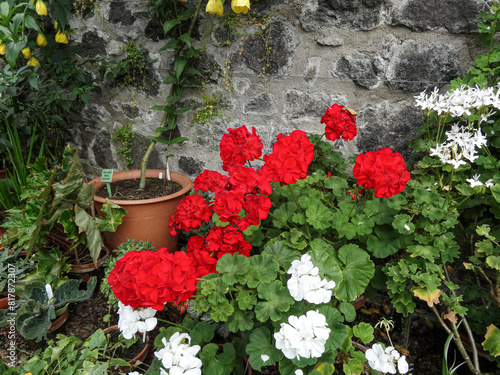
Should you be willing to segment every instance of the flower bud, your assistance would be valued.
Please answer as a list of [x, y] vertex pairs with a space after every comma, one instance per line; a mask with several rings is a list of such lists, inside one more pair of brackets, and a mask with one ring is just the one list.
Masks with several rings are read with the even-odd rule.
[[24, 57], [24, 58], [29, 59], [31, 55], [30, 48], [28, 47], [25, 48], [21, 50], [23, 51], [21, 51]]
[[58, 23], [57, 18], [54, 23], [54, 29], [58, 29]]
[[221, 0], [209, 0], [206, 7], [206, 12], [212, 14], [223, 15], [223, 5]]
[[56, 35], [55, 37], [55, 41], [60, 44], [68, 44], [68, 39], [66, 35], [66, 33], [64, 33], [59, 30]]
[[38, 33], [37, 37], [36, 42], [39, 47], [45, 47], [47, 45], [47, 41], [45, 36], [43, 34], [39, 33]]
[[6, 44], [5, 43], [1, 43], [0, 46], [0, 55], [5, 55], [6, 48]]
[[45, 4], [42, 0], [37, 0], [35, 7], [35, 9], [38, 15], [42, 16], [46, 16], [48, 14], [46, 5]]
[[240, 13], [247, 14], [247, 13], [250, 8], [250, 1], [248, 0], [232, 0], [231, 6], [233, 11], [236, 13]]
[[38, 60], [34, 57], [31, 57], [27, 63], [28, 66], [40, 66], [40, 64]]

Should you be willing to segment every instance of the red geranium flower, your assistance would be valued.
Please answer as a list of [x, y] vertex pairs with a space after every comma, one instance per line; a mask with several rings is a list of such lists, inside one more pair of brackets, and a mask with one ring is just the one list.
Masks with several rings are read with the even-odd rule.
[[215, 212], [219, 217], [222, 222], [227, 222], [233, 224], [237, 224], [240, 219], [239, 213], [243, 208], [246, 191], [243, 189], [240, 188], [232, 190], [225, 190], [220, 193], [216, 195], [213, 208]]
[[405, 188], [406, 184], [410, 179], [410, 174], [407, 170], [403, 157], [399, 153], [388, 148], [382, 148], [381, 150], [368, 152], [357, 156], [355, 165], [353, 170], [353, 174], [357, 179], [357, 183], [367, 189], [375, 189], [375, 197], [382, 198], [387, 198], [399, 193]]
[[259, 158], [262, 154], [262, 150], [263, 146], [260, 137], [256, 135], [256, 129], [252, 127], [252, 133], [249, 133], [245, 125], [244, 125], [236, 129], [228, 129], [228, 134], [223, 135], [220, 144], [220, 156], [223, 162], [223, 170], [228, 171], [229, 167], [235, 165], [244, 165], [247, 161], [251, 161]]
[[273, 154], [263, 156], [265, 163], [262, 169], [265, 173], [268, 173], [274, 182], [280, 182], [283, 184], [294, 184], [299, 179], [306, 178], [309, 165], [314, 157], [314, 146], [312, 145], [304, 132], [299, 130], [295, 130], [288, 136], [278, 135], [277, 141], [273, 146]]
[[249, 257], [252, 246], [243, 238], [243, 234], [235, 227], [227, 226], [225, 227], [215, 227], [210, 230], [206, 237], [206, 247], [209, 252], [213, 253], [218, 260], [225, 254], [232, 254], [238, 253]]
[[357, 135], [356, 120], [355, 115], [353, 115], [341, 105], [335, 104], [325, 110], [325, 115], [321, 119], [321, 123], [326, 124], [325, 130], [326, 134], [326, 138], [333, 141], [341, 138], [345, 141], [351, 140]]
[[174, 235], [177, 233], [176, 228], [187, 230], [199, 228], [203, 222], [208, 222], [212, 216], [212, 211], [205, 199], [200, 195], [196, 194], [194, 195], [190, 195], [183, 198], [178, 205], [176, 213], [170, 218], [169, 224], [170, 232]]
[[216, 171], [204, 170], [201, 174], [197, 176], [193, 183], [196, 192], [201, 191], [205, 192], [210, 191], [216, 194], [221, 191], [225, 188], [228, 182], [228, 177], [223, 175]]

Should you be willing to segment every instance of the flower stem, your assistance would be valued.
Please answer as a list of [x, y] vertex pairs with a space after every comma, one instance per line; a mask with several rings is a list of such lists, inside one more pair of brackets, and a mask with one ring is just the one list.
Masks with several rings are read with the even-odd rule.
[[163, 319], [157, 318], [157, 320], [168, 324], [174, 326], [176, 326], [188, 331], [191, 331], [191, 329], [182, 325], [168, 321]]

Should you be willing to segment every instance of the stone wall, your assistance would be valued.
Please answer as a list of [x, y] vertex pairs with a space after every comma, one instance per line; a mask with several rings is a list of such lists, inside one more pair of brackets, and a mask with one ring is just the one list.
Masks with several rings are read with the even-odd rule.
[[[295, 129], [318, 133], [323, 130], [320, 120], [326, 107], [336, 102], [358, 111], [358, 136], [351, 142], [336, 141], [335, 147], [349, 155], [389, 146], [408, 156], [408, 141], [416, 135], [416, 128], [422, 121], [421, 111], [415, 108], [413, 97], [421, 91], [436, 86], [447, 88], [449, 81], [467, 71], [481, 51], [476, 41], [477, 25], [476, 14], [489, 9], [487, 1], [474, 0], [252, 0], [252, 10], [239, 21], [240, 25], [230, 31], [223, 26], [223, 18], [203, 13], [194, 34], [194, 44], [203, 51], [196, 65], [207, 75], [205, 87], [188, 89], [184, 102], [201, 106], [205, 103], [202, 96], [220, 98], [217, 107], [222, 113], [204, 124], [194, 122], [196, 108], [181, 116], [176, 134], [192, 139], [172, 147], [171, 168], [194, 177], [205, 168], [222, 170], [218, 154], [218, 144], [226, 129], [245, 125], [256, 128], [268, 152], [278, 133], [289, 133]], [[109, 139], [120, 127], [131, 123], [135, 136], [133, 148], [134, 167], [138, 167], [145, 146], [161, 120], [162, 112], [149, 109], [152, 105], [162, 105], [170, 86], [161, 83], [168, 74], [172, 60], [172, 51], [159, 51], [166, 41], [162, 36], [162, 30], [153, 21], [147, 1], [122, 0], [109, 2], [96, 0], [98, 9], [92, 17], [71, 22], [77, 33], [74, 39], [83, 43], [82, 58], [124, 59], [124, 46], [132, 41], [147, 51], [148, 65], [140, 84], [131, 89], [118, 81], [112, 84], [102, 84], [102, 93], [93, 95], [90, 102], [74, 120], [70, 131], [72, 140], [81, 147], [80, 154], [90, 175], [98, 175], [102, 168], [124, 169], [123, 158], [116, 152], [119, 145]], [[148, 167], [163, 167], [166, 148], [158, 144]], [[230, 0], [225, 0], [225, 12], [230, 12]]]

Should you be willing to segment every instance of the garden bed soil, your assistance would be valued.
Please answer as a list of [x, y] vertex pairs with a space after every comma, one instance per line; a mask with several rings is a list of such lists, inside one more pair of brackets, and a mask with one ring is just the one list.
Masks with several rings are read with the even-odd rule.
[[139, 179], [123, 180], [110, 183], [112, 195], [110, 198], [106, 186], [103, 187], [97, 191], [96, 195], [103, 198], [108, 198], [118, 200], [137, 200], [157, 198], [170, 195], [182, 190], [182, 186], [176, 182], [165, 179], [151, 178], [146, 178], [146, 186], [144, 190], [138, 190], [139, 184]]
[[[395, 312], [391, 306], [388, 297], [379, 296], [368, 300], [358, 311], [356, 321], [352, 323], [366, 322], [374, 326], [383, 318], [389, 319], [394, 322], [394, 328], [389, 331], [394, 346], [407, 355], [407, 359], [411, 369], [410, 373], [414, 375], [427, 375], [442, 374], [442, 361], [447, 335], [436, 322], [431, 312], [423, 306], [418, 306], [414, 313], [410, 314], [405, 318]], [[105, 298], [97, 287], [94, 294], [89, 300], [76, 304], [70, 304], [68, 321], [60, 328], [47, 336], [54, 338], [60, 333], [69, 336], [75, 336], [83, 341], [99, 328], [103, 329], [117, 324], [118, 318], [117, 314], [112, 314], [110, 322], [104, 322], [103, 318], [109, 313]], [[23, 355], [29, 358], [41, 345], [24, 339], [17, 334], [18, 355], [19, 365]], [[155, 317], [171, 322], [180, 323], [185, 315], [174, 308], [169, 307], [163, 311], [157, 313]], [[150, 346], [144, 363], [148, 366], [152, 362], [155, 349], [153, 343], [155, 338], [159, 333], [159, 329], [166, 323], [160, 323], [153, 331], [149, 332]], [[6, 356], [8, 326], [0, 328], [0, 356], [5, 362]], [[484, 374], [499, 375], [500, 371], [495, 364], [483, 359], [480, 366]], [[380, 342], [389, 347], [390, 344], [385, 332], [379, 328], [375, 328], [375, 337], [374, 342]], [[253, 375], [280, 375], [276, 366], [268, 366], [259, 371], [253, 370]], [[464, 361], [452, 343], [449, 350], [448, 357], [452, 362], [456, 351], [456, 365]], [[339, 357], [333, 374], [343, 374], [341, 359]], [[464, 364], [455, 374], [460, 375], [466, 375], [471, 373]], [[146, 366], [140, 366], [136, 370], [142, 373], [146, 370]]]

